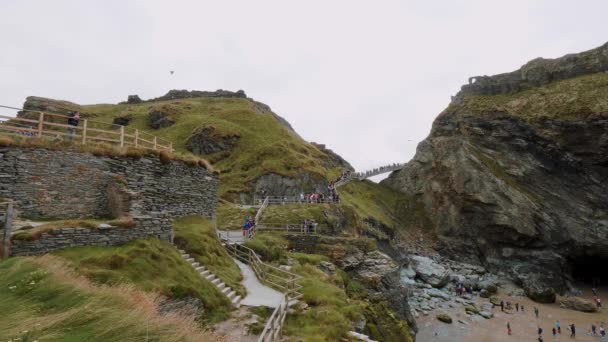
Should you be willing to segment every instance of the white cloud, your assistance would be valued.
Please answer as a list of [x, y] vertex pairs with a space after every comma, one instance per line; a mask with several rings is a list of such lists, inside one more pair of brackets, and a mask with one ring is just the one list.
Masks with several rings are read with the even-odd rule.
[[359, 169], [410, 159], [418, 142], [428, 134], [433, 120], [469, 76], [507, 72], [536, 57], [554, 57], [595, 47], [606, 41], [604, 18], [608, 4], [601, 0], [584, 2], [519, 0], [504, 2], [479, 0], [431, 1], [182, 1], [132, 1], [5, 0], [0, 3], [0, 45], [0, 104], [20, 105], [28, 95], [48, 96], [83, 103], [118, 102], [135, 93], [145, 98], [158, 96], [173, 88], [206, 90], [225, 89], [244, 89], [248, 95], [267, 104], [293, 124], [297, 131], [307, 139], [327, 144]]

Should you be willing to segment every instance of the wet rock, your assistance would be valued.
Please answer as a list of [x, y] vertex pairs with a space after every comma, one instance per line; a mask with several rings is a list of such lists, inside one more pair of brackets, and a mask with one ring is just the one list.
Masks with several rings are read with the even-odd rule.
[[481, 311], [480, 310], [479, 315], [486, 319], [489, 319], [493, 317], [493, 313], [489, 311]]
[[436, 316], [437, 320], [438, 320], [444, 323], [451, 324], [453, 321], [451, 317], [447, 314], [439, 314]]
[[569, 309], [584, 312], [589, 312], [589, 313], [597, 311], [597, 307], [592, 301], [588, 300], [578, 297], [558, 297], [557, 300], [561, 308]]
[[446, 285], [448, 281], [448, 273], [446, 269], [441, 265], [435, 262], [431, 259], [426, 257], [420, 256], [413, 256], [412, 261], [413, 267], [416, 272], [417, 276], [422, 280], [428, 284], [434, 287], [438, 288], [442, 287]]
[[444, 300], [448, 300], [450, 299], [450, 295], [438, 289], [434, 288], [433, 289], [429, 289], [426, 293], [432, 297], [440, 298]]

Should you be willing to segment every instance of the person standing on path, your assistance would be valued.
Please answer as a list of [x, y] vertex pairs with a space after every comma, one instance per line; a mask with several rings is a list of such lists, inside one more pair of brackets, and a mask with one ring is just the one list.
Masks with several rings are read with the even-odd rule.
[[69, 126], [67, 130], [71, 140], [71, 138], [73, 138], [76, 133], [76, 128], [79, 124], [80, 118], [80, 112], [76, 111], [78, 112], [72, 112], [68, 114], [68, 118], [67, 122], [68, 126]]
[[519, 310], [519, 303], [517, 303], [515, 304], [516, 312], [520, 311]]
[[500, 304], [501, 308], [501, 312], [504, 312], [504, 301], [501, 301]]
[[537, 319], [539, 316], [539, 311], [537, 307], [534, 307], [534, 312]]
[[552, 328], [552, 333], [555, 340], [556, 334], [557, 332], [555, 327]]
[[571, 333], [570, 338], [575, 338], [576, 334], [576, 328], [574, 323], [573, 322], [570, 326], [570, 329]]
[[557, 320], [555, 324], [555, 328], [556, 327], [559, 334], [561, 334], [561, 325], [559, 320]]
[[507, 322], [507, 331], [508, 335], [512, 335], [512, 331], [511, 329], [510, 322]]

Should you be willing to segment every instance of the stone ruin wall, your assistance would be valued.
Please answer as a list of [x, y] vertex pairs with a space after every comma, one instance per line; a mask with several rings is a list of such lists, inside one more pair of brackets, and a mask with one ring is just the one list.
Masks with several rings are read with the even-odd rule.
[[83, 245], [119, 245], [137, 239], [154, 236], [171, 242], [173, 234], [171, 225], [173, 219], [189, 215], [212, 216], [216, 211], [219, 181], [217, 175], [199, 166], [193, 166], [177, 161], [161, 162], [157, 156], [147, 156], [140, 159], [101, 157], [84, 153], [8, 147], [0, 149], [0, 198], [14, 200], [16, 217], [31, 219], [70, 219], [131, 217], [136, 225], [132, 228], [85, 229], [81, 228], [56, 230], [51, 233], [44, 233], [37, 241], [13, 241], [10, 255], [25, 255], [45, 253], [52, 250]]

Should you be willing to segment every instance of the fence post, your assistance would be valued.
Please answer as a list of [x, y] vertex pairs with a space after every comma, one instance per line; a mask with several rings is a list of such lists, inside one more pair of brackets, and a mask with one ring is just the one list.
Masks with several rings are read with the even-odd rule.
[[169, 143], [169, 151], [172, 152], [173, 152], [173, 148], [172, 145], [173, 145], [172, 141], [170, 142]]
[[7, 203], [7, 208], [5, 216], [4, 228], [3, 241], [3, 253], [2, 258], [6, 258], [10, 255], [11, 239], [12, 219], [13, 209], [13, 205], [12, 201]]
[[83, 120], [83, 124], [82, 141], [83, 146], [86, 142], [87, 125], [87, 119], [85, 119]]
[[124, 126], [121, 125], [120, 128], [120, 147], [124, 147]]
[[154, 144], [153, 149], [156, 150], [157, 148], [157, 138], [155, 135], [153, 141]]
[[44, 116], [44, 112], [40, 112], [39, 114], [38, 129], [38, 137], [42, 137], [43, 127]]
[[135, 129], [134, 139], [134, 143], [135, 147], [138, 147], [139, 132], [138, 129]]

